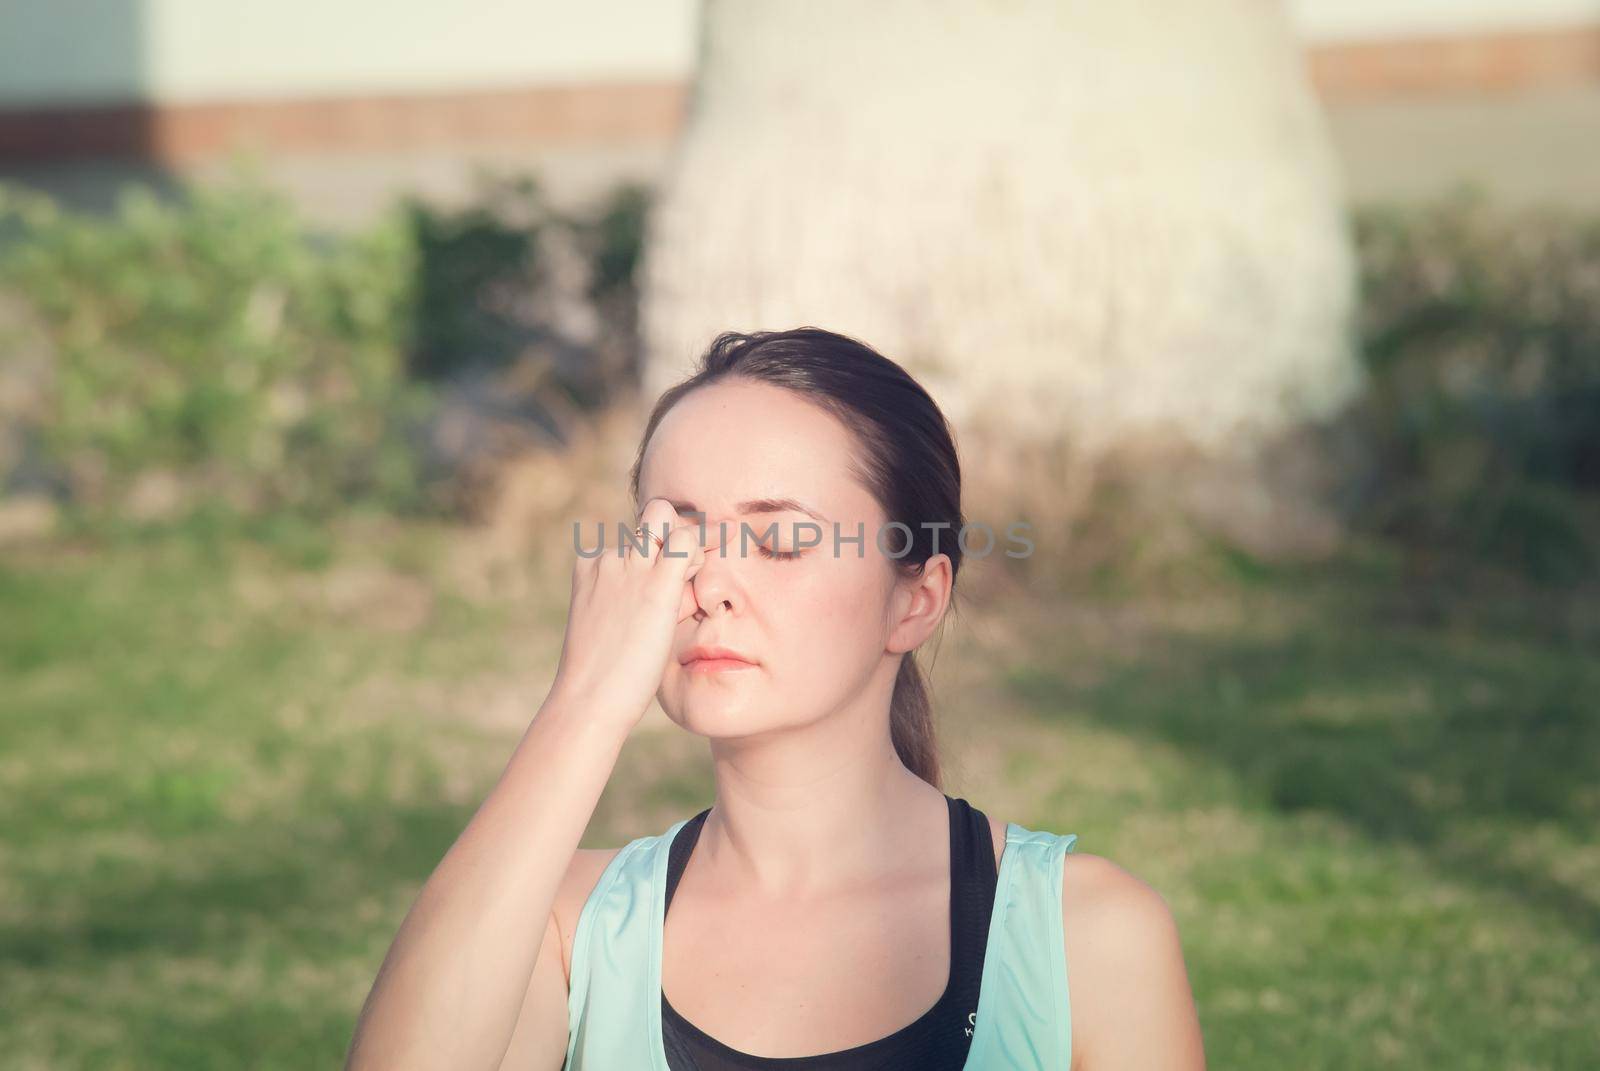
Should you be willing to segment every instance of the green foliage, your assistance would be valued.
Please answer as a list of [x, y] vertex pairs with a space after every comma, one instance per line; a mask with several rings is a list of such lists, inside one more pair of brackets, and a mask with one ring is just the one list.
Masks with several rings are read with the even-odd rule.
[[1379, 452], [1379, 481], [1364, 511], [1376, 529], [1418, 545], [1506, 562], [1536, 578], [1559, 584], [1596, 572], [1592, 498], [1600, 489], [1600, 220], [1556, 211], [1506, 212], [1469, 193], [1425, 208], [1371, 207], [1356, 214], [1363, 292], [1362, 334], [1372, 385], [1361, 416]]
[[589, 251], [593, 267], [589, 296], [597, 302], [602, 302], [619, 293], [631, 294], [635, 285], [635, 273], [643, 247], [650, 202], [649, 190], [632, 183], [619, 186], [605, 202], [595, 220], [576, 220], [574, 226]]
[[165, 203], [141, 187], [127, 190], [112, 218], [64, 212], [43, 198], [7, 190], [0, 211], [20, 225], [20, 234], [0, 255], [0, 285], [20, 295], [39, 323], [54, 355], [54, 383], [38, 431], [49, 457], [72, 473], [75, 496], [83, 505], [117, 508], [136, 475], [165, 472], [193, 499], [215, 497], [244, 509], [296, 508], [320, 513], [364, 497], [400, 505], [413, 495], [418, 482], [405, 431], [428, 410], [429, 392], [406, 379], [403, 359], [416, 253], [408, 231], [393, 221], [346, 239], [309, 236], [287, 200], [245, 176], [213, 186], [192, 186], [180, 203]]
[[[520, 361], [537, 372], [516, 378], [541, 385], [532, 404], [555, 410], [599, 408], [636, 375], [636, 293], [633, 274], [641, 252], [649, 195], [646, 188], [629, 182], [618, 185], [593, 209], [583, 213], [563, 211], [551, 204], [536, 176], [480, 172], [476, 194], [462, 207], [442, 207], [411, 196], [402, 200], [400, 212], [418, 253], [410, 366], [416, 376], [435, 382], [462, 372], [500, 371]], [[577, 344], [562, 333], [558, 303], [588, 303], [599, 323], [599, 336]], [[582, 274], [583, 289], [570, 285], [574, 272]]]
[[526, 307], [541, 280], [539, 236], [551, 219], [538, 182], [531, 176], [480, 178], [479, 195], [463, 208], [441, 209], [414, 197], [404, 198], [400, 209], [419, 254], [417, 281], [411, 313], [414, 330], [411, 369], [425, 379], [438, 379], [463, 364], [506, 365], [516, 358], [529, 332], [538, 326]]
[[[172, 512], [247, 517], [286, 511], [316, 517], [360, 503], [391, 510], [448, 509], [454, 467], [471, 459], [442, 456], [427, 437], [458, 372], [481, 420], [514, 419], [552, 427], [558, 415], [602, 405], [637, 374], [634, 276], [649, 201], [645, 188], [623, 183], [590, 214], [555, 211], [534, 176], [482, 174], [475, 196], [458, 208], [404, 198], [373, 225], [353, 234], [317, 234], [305, 226], [287, 198], [270, 190], [247, 163], [219, 184], [190, 184], [174, 202], [138, 187], [127, 189], [111, 217], [67, 212], [45, 197], [0, 185], [0, 297], [22, 308], [48, 359], [49, 396], [27, 420], [52, 483], [64, 488], [75, 513], [98, 532]], [[591, 303], [599, 326], [596, 338], [570, 339], [559, 325], [563, 302]], [[0, 480], [17, 458], [0, 454]], [[498, 394], [489, 414], [481, 385]]]
[[[110, 218], [65, 212], [43, 197], [0, 186], [0, 297], [21, 304], [50, 358], [47, 403], [28, 420], [76, 505], [113, 519], [156, 488], [227, 517], [290, 511], [315, 517], [362, 502], [387, 510], [439, 506], [437, 459], [421, 441], [448, 380], [464, 369], [516, 372], [484, 383], [505, 394], [506, 414], [552, 427], [550, 416], [600, 406], [637, 375], [636, 282], [649, 204], [646, 188], [624, 184], [585, 216], [556, 212], [533, 176], [489, 177], [466, 205], [448, 210], [409, 198], [361, 232], [331, 236], [310, 232], [286, 199], [241, 173], [219, 184], [190, 186], [177, 203], [131, 188]], [[1361, 333], [1370, 389], [1353, 412], [1360, 438], [1378, 454], [1354, 511], [1359, 522], [1433, 560], [1492, 560], [1551, 584], [1571, 583], [1600, 572], [1600, 220], [1553, 212], [1509, 212], [1469, 196], [1421, 207], [1366, 207], [1355, 214], [1363, 290]], [[568, 286], [576, 265], [586, 282], [557, 300], [590, 302], [599, 336], [573, 340], [556, 323], [549, 288]]]

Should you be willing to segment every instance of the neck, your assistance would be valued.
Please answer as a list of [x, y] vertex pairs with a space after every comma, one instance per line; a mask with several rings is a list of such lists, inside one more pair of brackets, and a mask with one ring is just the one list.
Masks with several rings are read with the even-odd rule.
[[945, 794], [910, 771], [900, 759], [889, 736], [885, 700], [861, 703], [800, 727], [775, 730], [750, 737], [712, 740], [717, 796], [698, 839], [693, 858], [705, 878], [757, 897], [806, 898], [871, 881], [906, 868], [927, 867], [928, 845], [938, 844], [949, 828]]

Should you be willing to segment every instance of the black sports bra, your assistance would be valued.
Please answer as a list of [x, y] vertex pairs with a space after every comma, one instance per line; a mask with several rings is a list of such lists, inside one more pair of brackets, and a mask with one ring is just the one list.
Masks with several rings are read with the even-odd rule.
[[[662, 991], [662, 1029], [667, 1062], [672, 1071], [885, 1071], [957, 1071], [964, 1063], [970, 1049], [989, 927], [998, 880], [992, 833], [987, 817], [965, 800], [946, 795], [949, 816], [951, 872], [950, 899], [951, 967], [946, 989], [934, 1005], [913, 1022], [887, 1036], [848, 1049], [800, 1057], [763, 1057], [733, 1049], [693, 1025], [673, 1008]], [[682, 826], [670, 847], [665, 898], [668, 909], [710, 807]]]

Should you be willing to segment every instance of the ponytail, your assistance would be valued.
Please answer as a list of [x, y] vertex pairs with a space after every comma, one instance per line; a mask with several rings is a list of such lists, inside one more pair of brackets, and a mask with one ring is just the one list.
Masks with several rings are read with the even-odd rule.
[[907, 768], [934, 787], [942, 790], [942, 775], [934, 726], [932, 704], [923, 674], [915, 659], [915, 652], [907, 651], [901, 662], [892, 694], [889, 720], [892, 742], [898, 755]]

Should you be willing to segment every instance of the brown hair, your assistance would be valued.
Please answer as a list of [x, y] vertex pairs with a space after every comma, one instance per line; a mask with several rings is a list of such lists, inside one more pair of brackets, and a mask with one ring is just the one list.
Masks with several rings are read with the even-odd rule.
[[[630, 475], [631, 492], [637, 509], [640, 476], [647, 446], [663, 416], [691, 391], [725, 379], [738, 378], [776, 385], [805, 397], [839, 419], [862, 447], [852, 464], [851, 473], [877, 500], [891, 525], [898, 521], [909, 529], [910, 547], [896, 562], [903, 574], [916, 577], [936, 551], [950, 556], [952, 576], [951, 610], [955, 608], [954, 582], [963, 558], [957, 535], [962, 528], [960, 463], [949, 424], [931, 397], [902, 367], [860, 341], [813, 326], [789, 330], [718, 334], [692, 374], [660, 395], [649, 417]], [[922, 779], [942, 790], [942, 775], [929, 691], [914, 651], [905, 652], [894, 686], [890, 715], [891, 740], [902, 762]], [[884, 542], [898, 550], [906, 536], [898, 527]]]

